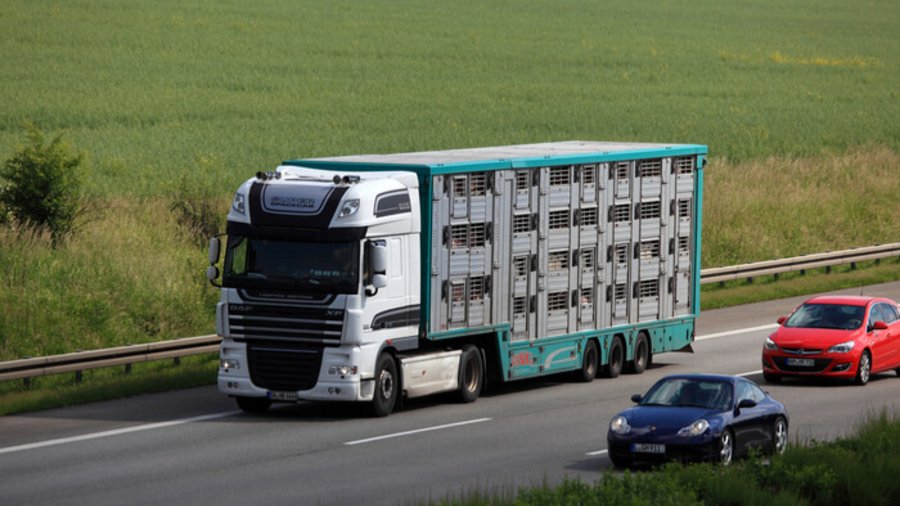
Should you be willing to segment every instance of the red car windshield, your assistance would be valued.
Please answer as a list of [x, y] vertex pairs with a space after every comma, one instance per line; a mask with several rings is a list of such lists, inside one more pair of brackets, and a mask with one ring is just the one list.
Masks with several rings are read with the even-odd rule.
[[798, 308], [785, 323], [786, 327], [850, 330], [859, 328], [864, 320], [865, 306], [837, 304], [817, 304], [807, 303]]

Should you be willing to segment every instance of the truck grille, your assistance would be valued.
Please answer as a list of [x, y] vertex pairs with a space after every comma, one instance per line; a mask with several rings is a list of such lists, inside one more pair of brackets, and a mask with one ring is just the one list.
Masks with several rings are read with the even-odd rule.
[[260, 339], [330, 345], [339, 345], [345, 310], [339, 309], [291, 307], [249, 304], [230, 304], [228, 314], [229, 330], [233, 339]]
[[283, 391], [295, 391], [308, 390], [316, 385], [322, 360], [322, 347], [276, 342], [258, 343], [248, 342], [247, 349], [250, 376], [254, 385], [270, 390]]

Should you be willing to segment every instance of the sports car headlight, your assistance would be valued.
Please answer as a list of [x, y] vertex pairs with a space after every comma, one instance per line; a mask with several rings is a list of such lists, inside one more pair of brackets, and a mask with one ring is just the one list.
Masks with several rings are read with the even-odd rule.
[[854, 348], [855, 342], [851, 340], [846, 342], [835, 345], [828, 349], [828, 353], [848, 353]]
[[767, 338], [764, 344], [764, 348], [767, 350], [773, 351], [778, 350], [778, 346], [771, 338]]
[[709, 427], [708, 421], [704, 419], [700, 419], [695, 421], [691, 424], [679, 430], [678, 435], [685, 437], [693, 437], [702, 435]]
[[616, 417], [611, 421], [610, 426], [610, 431], [617, 434], [623, 435], [629, 433], [631, 429], [625, 417], [620, 415]]

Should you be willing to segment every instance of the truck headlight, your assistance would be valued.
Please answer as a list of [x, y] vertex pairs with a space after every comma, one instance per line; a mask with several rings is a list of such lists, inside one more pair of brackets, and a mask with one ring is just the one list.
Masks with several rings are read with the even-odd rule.
[[331, 375], [338, 375], [342, 376], [355, 375], [358, 373], [358, 367], [354, 365], [354, 366], [343, 365], [339, 366], [333, 365], [329, 367], [328, 373]]
[[627, 421], [625, 417], [620, 415], [614, 418], [610, 423], [610, 431], [617, 434], [623, 435], [629, 433], [631, 428]]
[[338, 215], [338, 218], [344, 218], [352, 216], [358, 212], [360, 205], [360, 199], [351, 199], [344, 202], [344, 203]]
[[244, 195], [240, 193], [236, 193], [233, 200], [232, 204], [232, 208], [237, 212], [241, 214], [245, 214], [245, 199]]
[[835, 345], [829, 348], [827, 352], [830, 353], [848, 353], [854, 348], [855, 342], [851, 340], [846, 342]]
[[220, 359], [220, 369], [226, 372], [233, 369], [236, 370], [240, 369], [240, 362], [235, 359]]

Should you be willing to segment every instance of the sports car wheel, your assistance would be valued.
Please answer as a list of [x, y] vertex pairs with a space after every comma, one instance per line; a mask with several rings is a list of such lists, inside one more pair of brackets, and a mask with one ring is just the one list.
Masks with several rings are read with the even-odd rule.
[[734, 447], [733, 436], [729, 429], [725, 429], [719, 439], [719, 450], [718, 461], [721, 465], [726, 466], [730, 465], [733, 459]]
[[788, 428], [786, 420], [780, 416], [774, 423], [772, 438], [773, 450], [775, 454], [780, 455], [784, 453], [787, 446], [788, 436]]
[[867, 384], [870, 378], [871, 372], [871, 357], [868, 351], [863, 351], [858, 365], [857, 374], [855, 378], [855, 384], [862, 386]]

